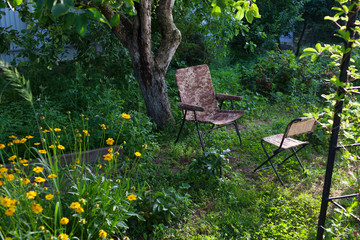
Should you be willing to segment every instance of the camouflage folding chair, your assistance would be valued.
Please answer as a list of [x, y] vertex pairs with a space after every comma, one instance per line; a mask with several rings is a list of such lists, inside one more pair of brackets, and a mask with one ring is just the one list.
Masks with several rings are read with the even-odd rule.
[[[175, 143], [179, 140], [180, 134], [184, 125], [185, 121], [191, 121], [195, 122], [196, 127], [200, 140], [203, 151], [205, 150], [205, 145], [203, 139], [203, 135], [218, 128], [232, 124], [234, 125], [241, 145], [242, 144], [238, 126], [236, 120], [240, 118], [244, 113], [244, 111], [234, 110], [233, 103], [234, 100], [241, 101], [242, 97], [223, 94], [216, 94], [213, 87], [210, 72], [207, 65], [200, 65], [176, 70], [175, 74], [178, 88], [179, 90], [181, 101], [177, 106], [182, 109], [184, 114], [181, 126]], [[213, 124], [210, 129], [201, 133], [199, 129], [199, 123], [208, 123]], [[224, 100], [230, 100], [232, 110], [221, 110], [222, 105]], [[220, 106], [218, 107], [217, 99], [220, 103]]]
[[[284, 182], [280, 177], [276, 168], [276, 166], [272, 160], [276, 156], [280, 153], [286, 150], [291, 150], [292, 154], [286, 157], [278, 166], [285, 162], [293, 156], [295, 156], [302, 169], [306, 173], [304, 167], [299, 158], [297, 154], [298, 152], [308, 145], [312, 134], [314, 131], [316, 126], [317, 120], [312, 118], [302, 118], [298, 118], [291, 121], [287, 126], [284, 134], [278, 134], [262, 138], [261, 143], [263, 149], [268, 159], [253, 171], [256, 172], [267, 168], [272, 167], [275, 173], [281, 184], [285, 186]], [[274, 150], [272, 155], [270, 156], [266, 150], [264, 142], [277, 146], [277, 149]], [[305, 141], [301, 141], [290, 137], [298, 136], [301, 135], [307, 135], [307, 139]], [[262, 168], [260, 168], [270, 161], [271, 166]], [[291, 184], [285, 185], [287, 186]]]

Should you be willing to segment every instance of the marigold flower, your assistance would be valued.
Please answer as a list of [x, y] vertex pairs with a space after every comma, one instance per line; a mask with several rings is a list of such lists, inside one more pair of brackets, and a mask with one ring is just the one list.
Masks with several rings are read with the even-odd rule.
[[33, 136], [29, 135], [24, 138], [30, 139], [35, 138]]
[[50, 132], [50, 130], [46, 129], [41, 132], [46, 133]]
[[111, 161], [113, 157], [113, 154], [109, 154], [111, 153], [104, 155], [103, 156], [105, 161]]
[[122, 181], [119, 179], [117, 179], [116, 182], [119, 183]]
[[37, 142], [33, 144], [36, 146], [37, 146], [41, 144], [42, 143]]
[[126, 198], [130, 201], [132, 201], [136, 200], [137, 197], [135, 196], [137, 195], [131, 194]]
[[25, 178], [21, 181], [26, 185], [30, 183], [30, 180], [27, 178]]
[[44, 168], [42, 167], [37, 167], [33, 168], [33, 170], [35, 173], [39, 173], [42, 172]]
[[100, 165], [99, 163], [98, 168], [101, 169], [102, 167], [101, 163]]
[[113, 148], [109, 148], [108, 151], [109, 153], [113, 153]]
[[107, 144], [109, 145], [113, 145], [114, 141], [114, 139], [112, 138], [108, 138], [106, 141]]
[[38, 214], [42, 212], [43, 210], [43, 209], [40, 204], [33, 203], [32, 205], [32, 209], [35, 214]]
[[40, 226], [39, 228], [42, 232], [45, 228], [44, 226]]
[[50, 145], [49, 148], [52, 149], [54, 148], [54, 145]]
[[68, 236], [69, 237], [67, 234], [63, 233], [59, 235], [58, 238], [60, 240], [68, 240]]
[[95, 204], [95, 208], [98, 208], [99, 206], [99, 204]]
[[47, 187], [43, 187], [43, 190], [46, 191], [49, 189]]
[[79, 200], [81, 204], [85, 204], [86, 200], [82, 198]]
[[22, 138], [20, 141], [20, 143], [24, 143], [28, 140], [26, 138]]
[[107, 236], [107, 232], [103, 231], [105, 230], [100, 230], [99, 233], [99, 237], [102, 238], [106, 238]]
[[85, 135], [89, 135], [88, 130], [83, 130], [83, 132]]
[[65, 147], [64, 146], [59, 144], [57, 147], [57, 148], [61, 150], [65, 150]]
[[12, 240], [12, 238], [10, 237], [6, 237], [5, 240]]
[[54, 128], [55, 133], [56, 132], [60, 132], [62, 130], [59, 128]]
[[13, 135], [9, 136], [9, 138], [11, 138], [15, 139], [17, 137]]
[[5, 144], [0, 144], [0, 149], [4, 149], [6, 147]]
[[53, 194], [49, 194], [45, 196], [46, 201], [47, 200], [50, 200], [54, 198], [54, 195]]
[[122, 113], [121, 116], [125, 119], [130, 119], [130, 115], [125, 113]]
[[106, 130], [106, 128], [105, 124], [101, 124], [100, 127], [104, 130]]
[[10, 216], [12, 216], [15, 212], [16, 211], [15, 208], [9, 208], [5, 211], [5, 215]]
[[50, 179], [56, 178], [58, 176], [55, 174], [51, 174], [47, 177]]
[[71, 209], [76, 209], [80, 207], [81, 207], [79, 202], [72, 202], [70, 206]]
[[46, 154], [48, 152], [45, 150], [39, 150], [39, 153], [42, 154]]
[[8, 160], [11, 161], [15, 160], [17, 157], [18, 156], [14, 155], [10, 157], [9, 156]]
[[34, 191], [30, 191], [26, 193], [26, 196], [30, 199], [34, 199], [37, 195], [38, 194]]
[[125, 235], [124, 240], [129, 240], [129, 238], [130, 237], [126, 236]]
[[13, 181], [15, 178], [13, 174], [5, 174], [4, 177], [7, 181]]
[[3, 206], [8, 208], [11, 207], [16, 207], [16, 205], [18, 202], [17, 200], [9, 198], [10, 197], [3, 197], [5, 198], [0, 198], [1, 205], [3, 205]]
[[4, 185], [4, 181], [0, 181], [0, 186]]
[[78, 221], [82, 224], [85, 224], [86, 222], [86, 220], [84, 219], [80, 219], [80, 221]]
[[141, 153], [139, 152], [135, 152], [135, 156], [138, 157], [142, 156], [141, 155]]
[[24, 159], [20, 160], [19, 162], [23, 164], [28, 162], [28, 160]]
[[20, 143], [20, 140], [16, 138], [16, 139], [13, 140], [13, 143], [18, 144]]
[[84, 209], [81, 207], [80, 207], [76, 209], [76, 213], [82, 214], [80, 213], [84, 212]]
[[34, 181], [38, 183], [41, 183], [46, 181], [44, 178], [40, 177], [35, 177]]
[[65, 225], [68, 224], [69, 220], [68, 218], [64, 217], [62, 219], [61, 217], [60, 223], [61, 225]]

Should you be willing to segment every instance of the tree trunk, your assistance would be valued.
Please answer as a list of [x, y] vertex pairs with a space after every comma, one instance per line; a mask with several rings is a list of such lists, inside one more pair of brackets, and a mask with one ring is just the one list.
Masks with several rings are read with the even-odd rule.
[[302, 40], [305, 34], [306, 29], [307, 25], [307, 21], [305, 20], [302, 31], [297, 44], [297, 48], [296, 51], [295, 56], [298, 56], [299, 54]]
[[[134, 4], [137, 14], [132, 22], [125, 15], [120, 15], [121, 22], [112, 28], [114, 34], [129, 51], [131, 58], [135, 77], [137, 80], [147, 109], [147, 113], [158, 127], [164, 126], [172, 117], [165, 78], [168, 67], [177, 48], [181, 40], [181, 34], [174, 24], [172, 12], [174, 4], [174, 0], [159, 0], [156, 7], [156, 13], [162, 39], [155, 54], [151, 47], [151, 16], [153, 3], [152, 0], [142, 0]], [[100, 10], [109, 21], [114, 15], [114, 10], [107, 4], [100, 7]]]

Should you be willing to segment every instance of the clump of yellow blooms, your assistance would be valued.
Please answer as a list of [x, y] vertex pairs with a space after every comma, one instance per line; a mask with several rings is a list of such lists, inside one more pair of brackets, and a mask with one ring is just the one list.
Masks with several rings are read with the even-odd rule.
[[99, 233], [99, 237], [102, 238], [106, 238], [107, 236], [107, 232], [103, 231], [105, 230], [100, 230]]

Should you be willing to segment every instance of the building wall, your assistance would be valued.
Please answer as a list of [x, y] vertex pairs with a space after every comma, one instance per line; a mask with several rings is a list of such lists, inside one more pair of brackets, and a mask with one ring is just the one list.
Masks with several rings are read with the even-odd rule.
[[[4, 8], [5, 15], [2, 15], [0, 19], [0, 27], [9, 27], [10, 25], [10, 29], [13, 29], [19, 31], [26, 29], [27, 26], [26, 23], [22, 22], [19, 17], [19, 13], [17, 11], [13, 11], [7, 8], [5, 10]], [[4, 61], [5, 63], [9, 63], [14, 59], [21, 48], [15, 44], [13, 42], [10, 46], [10, 50], [6, 53], [1, 53], [0, 56], [0, 61]], [[26, 59], [21, 59], [24, 60]]]

